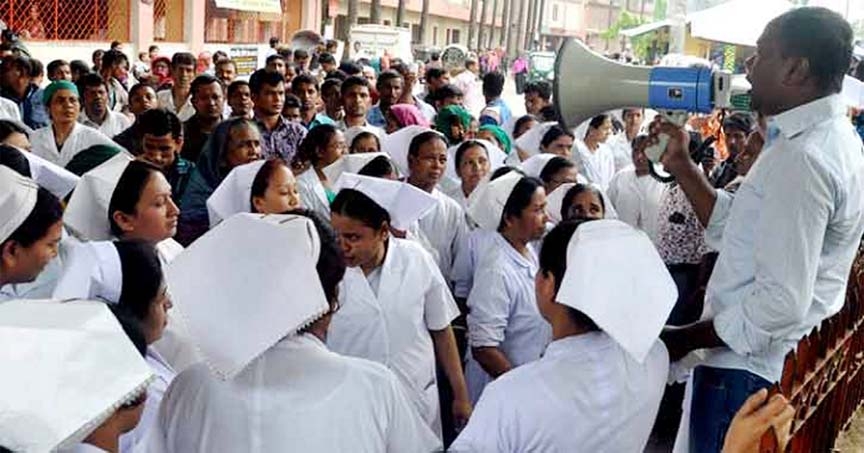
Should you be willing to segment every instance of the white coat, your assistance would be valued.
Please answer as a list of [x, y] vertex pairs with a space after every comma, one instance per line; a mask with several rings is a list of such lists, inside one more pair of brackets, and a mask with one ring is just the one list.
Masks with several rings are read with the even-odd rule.
[[120, 452], [127, 453], [135, 452], [143, 447], [143, 442], [148, 432], [157, 422], [159, 408], [163, 397], [175, 376], [175, 372], [167, 362], [152, 347], [148, 347], [145, 359], [155, 377], [147, 389], [147, 396], [143, 413], [137, 426], [131, 431], [121, 436], [120, 441]]
[[75, 122], [72, 131], [60, 149], [57, 148], [53, 130], [51, 125], [38, 129], [31, 134], [30, 139], [32, 147], [31, 151], [36, 155], [60, 166], [64, 167], [80, 152], [94, 145], [107, 145], [115, 148], [122, 149], [119, 145], [97, 130]]
[[114, 111], [108, 111], [105, 119], [103, 123], [99, 124], [93, 121], [87, 116], [86, 112], [82, 111], [79, 117], [79, 123], [91, 127], [100, 131], [107, 137], [112, 138], [125, 130], [132, 125], [132, 120], [125, 114]]
[[14, 121], [20, 124], [22, 123], [22, 117], [21, 112], [16, 103], [4, 97], [0, 97], [0, 119]]
[[478, 228], [468, 233], [457, 253], [451, 273], [451, 280], [453, 284], [454, 297], [467, 299], [473, 286], [475, 271], [478, 264], [488, 248], [495, 243], [494, 237], [499, 233]]
[[664, 390], [669, 366], [667, 350], [659, 340], [655, 342], [643, 364], [639, 364], [605, 332], [591, 332], [557, 340], [551, 343], [541, 359], [512, 370], [488, 385], [473, 412], [469, 423], [448, 451], [455, 452], [488, 453], [526, 452], [543, 453], [572, 452], [643, 452], [653, 426]]
[[[468, 342], [470, 347], [498, 347], [514, 367], [536, 360], [540, 357], [551, 338], [551, 327], [541, 315], [536, 303], [534, 281], [538, 268], [536, 256], [530, 251], [531, 257], [527, 258], [518, 253], [500, 234], [496, 234], [475, 271], [474, 284], [467, 302], [469, 313], [467, 317], [468, 331]], [[486, 384], [493, 380], [469, 353], [466, 369], [466, 381], [472, 402], [476, 402]]]
[[607, 193], [620, 220], [634, 227], [644, 231], [652, 241], [656, 240], [659, 211], [667, 186], [648, 175], [640, 177], [636, 175], [635, 168], [631, 167], [618, 172], [612, 179]]
[[461, 245], [468, 230], [464, 211], [457, 202], [436, 188], [431, 194], [438, 202], [434, 209], [418, 221], [421, 229], [437, 252], [437, 263], [442, 275], [449, 277], [451, 273], [451, 269], [458, 249]]
[[361, 359], [345, 357], [329, 351], [323, 343], [310, 333], [285, 338], [258, 357], [232, 380], [222, 381], [214, 377], [202, 362], [178, 375], [164, 396], [157, 423], [150, 432], [146, 452], [246, 452], [255, 453], [281, 451], [314, 452], [416, 452], [421, 453], [435, 451], [439, 442], [415, 411], [394, 375], [382, 365]]
[[359, 267], [347, 268], [339, 291], [340, 309], [333, 317], [328, 331], [327, 344], [330, 349], [340, 354], [368, 359], [385, 365], [396, 374], [421, 416], [437, 435], [441, 433], [439, 401], [436, 378], [434, 345], [429, 332], [447, 328], [459, 312], [447, 285], [429, 254], [419, 245], [412, 241], [391, 238], [383, 264], [377, 270], [377, 281], [368, 279]]
[[580, 173], [591, 182], [601, 187], [605, 191], [608, 187], [616, 171], [614, 151], [605, 143], [601, 143], [596, 151], [590, 151], [584, 141], [576, 139], [573, 148], [573, 159], [577, 164]]
[[297, 189], [300, 196], [303, 207], [314, 211], [328, 219], [330, 218], [330, 203], [328, 199], [326, 191], [317, 174], [314, 168], [310, 168], [297, 177]]

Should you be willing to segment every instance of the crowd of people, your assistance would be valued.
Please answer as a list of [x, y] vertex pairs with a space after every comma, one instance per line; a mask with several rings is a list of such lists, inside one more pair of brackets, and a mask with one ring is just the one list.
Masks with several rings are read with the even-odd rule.
[[[843, 18], [822, 8], [798, 8], [768, 24], [748, 68], [754, 111], [693, 115], [686, 128], [669, 124], [641, 107], [601, 113], [572, 130], [559, 123], [549, 81], [526, 83], [522, 117], [502, 97], [506, 80], [492, 56], [468, 58], [459, 72], [405, 61], [336, 61], [334, 48], [286, 50], [275, 45], [264, 66], [241, 80], [236, 63], [223, 53], [161, 55], [154, 45], [133, 65], [120, 44], [93, 53], [93, 64], [55, 60], [47, 64], [6, 45], [0, 69], [0, 332], [6, 333], [0, 391], [0, 450], [146, 452], [226, 451], [411, 452], [642, 451], [670, 432], [677, 451], [755, 452], [769, 428], [785, 443], [795, 409], [780, 395], [769, 396], [765, 389], [780, 378], [784, 356], [806, 332], [842, 308], [849, 269], [864, 231], [864, 150], [838, 93], [851, 57], [852, 32]], [[675, 181], [662, 182], [645, 150], [668, 137], [662, 164]]]

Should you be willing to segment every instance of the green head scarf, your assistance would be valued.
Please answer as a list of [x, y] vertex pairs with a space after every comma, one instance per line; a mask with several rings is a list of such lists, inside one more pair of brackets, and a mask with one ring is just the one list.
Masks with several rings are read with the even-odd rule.
[[58, 90], [68, 90], [72, 91], [75, 95], [80, 97], [80, 95], [76, 85], [69, 81], [65, 80], [59, 80], [53, 82], [46, 87], [43, 91], [42, 102], [47, 107], [50, 103], [53, 96]]
[[120, 148], [106, 145], [95, 145], [83, 150], [74, 156], [72, 160], [65, 166], [67, 170], [79, 176], [80, 176], [105, 162], [115, 155], [121, 152]]
[[479, 131], [488, 131], [494, 135], [496, 139], [499, 143], [501, 148], [505, 153], [509, 155], [511, 151], [512, 147], [511, 139], [508, 135], [500, 126], [494, 125], [484, 125], [479, 128]]
[[467, 130], [470, 126], [471, 122], [473, 118], [469, 112], [462, 107], [457, 105], [450, 105], [440, 110], [435, 119], [435, 129], [444, 134], [452, 146], [460, 141], [451, 136], [451, 125], [458, 121]]

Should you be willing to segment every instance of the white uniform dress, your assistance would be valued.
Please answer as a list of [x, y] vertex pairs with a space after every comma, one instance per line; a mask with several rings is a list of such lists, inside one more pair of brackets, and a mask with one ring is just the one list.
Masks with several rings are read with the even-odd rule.
[[512, 370], [488, 385], [472, 414], [469, 423], [448, 451], [455, 452], [488, 453], [525, 452], [539, 453], [576, 452], [643, 452], [654, 422], [665, 387], [669, 364], [666, 349], [658, 339], [641, 365], [604, 332], [597, 331], [560, 339], [550, 343], [541, 359]]
[[127, 116], [125, 114], [114, 111], [108, 111], [106, 119], [101, 124], [97, 124], [88, 117], [86, 113], [82, 111], [79, 117], [79, 122], [84, 125], [91, 127], [100, 131], [107, 137], [111, 138], [119, 134], [131, 126], [132, 120]]
[[151, 430], [147, 445], [147, 452], [262, 452], [285, 451], [310, 452], [432, 452], [440, 442], [417, 414], [394, 375], [383, 366], [366, 360], [342, 356], [329, 351], [319, 339], [310, 334], [290, 335], [263, 353], [231, 380], [222, 381], [214, 377], [202, 362], [177, 375], [164, 397], [157, 425]]
[[[467, 302], [469, 313], [467, 317], [468, 331], [468, 342], [470, 347], [498, 347], [514, 367], [536, 360], [540, 357], [551, 338], [551, 327], [539, 312], [535, 299], [534, 280], [538, 267], [535, 253], [530, 250], [531, 258], [526, 258], [519, 253], [498, 233], [494, 238], [494, 242], [482, 258], [475, 272], [474, 284]], [[466, 366], [466, 380], [472, 403], [477, 401], [485, 385], [492, 379], [470, 354]]]
[[439, 402], [436, 379], [434, 346], [429, 332], [445, 329], [459, 312], [447, 285], [429, 254], [415, 242], [391, 237], [383, 264], [366, 277], [359, 267], [347, 268], [339, 291], [340, 309], [333, 317], [328, 331], [327, 344], [330, 349], [341, 354], [368, 359], [385, 365], [396, 374], [421, 416], [437, 434], [441, 433]]
[[121, 436], [120, 441], [120, 451], [126, 453], [136, 452], [143, 447], [143, 443], [148, 431], [157, 423], [159, 408], [163, 397], [175, 376], [175, 372], [171, 367], [159, 354], [154, 348], [148, 347], [145, 360], [156, 377], [147, 388], [147, 396], [143, 413], [137, 426], [131, 431]]
[[20, 111], [16, 103], [4, 97], [0, 96], [0, 119], [15, 121], [18, 123], [22, 123], [22, 116]]
[[303, 207], [314, 211], [329, 219], [330, 217], [330, 203], [328, 199], [326, 191], [317, 174], [314, 168], [310, 168], [297, 177], [297, 189], [300, 196]]
[[75, 122], [72, 132], [58, 151], [53, 130], [51, 125], [38, 129], [31, 134], [30, 139], [33, 153], [51, 162], [64, 167], [80, 152], [94, 145], [105, 145], [122, 149], [118, 144], [97, 130]]
[[589, 150], [583, 140], [578, 139], [574, 141], [573, 152], [573, 159], [578, 164], [579, 173], [586, 177], [590, 182], [599, 186], [605, 191], [608, 187], [616, 171], [614, 153], [610, 147], [604, 143], [599, 144], [599, 147], [594, 151]]
[[457, 202], [439, 190], [435, 189], [430, 193], [438, 202], [435, 208], [418, 221], [421, 229], [437, 252], [438, 256], [437, 262], [442, 275], [449, 277], [451, 273], [451, 269], [458, 249], [467, 233], [467, 224], [464, 211]]
[[636, 175], [635, 168], [631, 167], [618, 172], [613, 178], [607, 192], [620, 220], [645, 232], [652, 241], [656, 240], [659, 211], [667, 186], [649, 175], [641, 176]]
[[473, 286], [475, 271], [478, 264], [488, 248], [495, 243], [494, 238], [498, 233], [478, 228], [468, 233], [462, 245], [458, 250], [451, 273], [451, 280], [453, 283], [453, 292], [455, 297], [467, 299]]
[[620, 171], [628, 167], [633, 165], [632, 154], [632, 146], [625, 132], [622, 132], [608, 139], [607, 143], [613, 153], [616, 172]]
[[195, 113], [195, 109], [191, 102], [191, 95], [187, 97], [183, 105], [178, 110], [175, 105], [173, 95], [171, 89], [165, 89], [167, 90], [162, 90], [157, 93], [157, 100], [159, 108], [163, 108], [169, 110], [177, 115], [181, 122], [184, 122], [190, 119]]

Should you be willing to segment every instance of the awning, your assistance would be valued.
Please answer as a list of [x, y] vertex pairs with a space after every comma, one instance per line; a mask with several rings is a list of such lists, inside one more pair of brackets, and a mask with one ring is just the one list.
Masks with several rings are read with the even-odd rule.
[[705, 40], [730, 44], [755, 47], [758, 39], [765, 27], [771, 20], [793, 8], [792, 4], [784, 0], [732, 0], [723, 4], [687, 15], [687, 21], [690, 25], [690, 35]]
[[644, 24], [636, 27], [623, 30], [619, 31], [619, 35], [624, 36], [631, 38], [637, 36], [651, 32], [667, 26], [671, 26], [671, 20], [665, 19], [660, 21]]
[[281, 4], [280, 0], [215, 0], [215, 3], [218, 8], [232, 9], [236, 10], [254, 12], [265, 13], [282, 14]]

